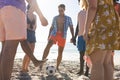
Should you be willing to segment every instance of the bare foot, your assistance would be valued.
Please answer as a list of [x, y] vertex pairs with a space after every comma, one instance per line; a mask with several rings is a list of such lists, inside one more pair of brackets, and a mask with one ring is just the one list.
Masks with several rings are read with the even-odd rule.
[[40, 71], [42, 71], [43, 65], [40, 65], [39, 69], [40, 67]]
[[76, 74], [81, 75], [83, 74], [83, 71], [80, 71]]
[[42, 65], [49, 59], [44, 59], [46, 60], [38, 60], [33, 62], [34, 66], [37, 67]]
[[60, 69], [58, 68], [55, 69], [59, 72], [60, 72]]

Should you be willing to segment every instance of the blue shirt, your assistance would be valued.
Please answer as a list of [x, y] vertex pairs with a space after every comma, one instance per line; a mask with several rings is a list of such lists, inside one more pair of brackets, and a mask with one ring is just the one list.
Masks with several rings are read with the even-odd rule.
[[[65, 15], [64, 18], [65, 18], [64, 25], [64, 33], [63, 38], [66, 39], [67, 35], [68, 26], [69, 27], [73, 26], [73, 25], [72, 21], [70, 17]], [[57, 19], [59, 15], [57, 17], [56, 15], [53, 19], [52, 24], [53, 29], [50, 34], [50, 35], [55, 36], [56, 36], [57, 30]]]
[[0, 8], [1, 8], [5, 6], [10, 6], [8, 5], [13, 6], [23, 11], [24, 13], [26, 11], [26, 7], [25, 0], [0, 0]]

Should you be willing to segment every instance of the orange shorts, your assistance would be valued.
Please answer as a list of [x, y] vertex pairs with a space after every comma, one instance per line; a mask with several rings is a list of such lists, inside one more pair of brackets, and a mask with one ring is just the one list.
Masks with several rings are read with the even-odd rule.
[[53, 40], [54, 42], [54, 44], [58, 44], [58, 46], [64, 47], [65, 45], [66, 39], [64, 39], [62, 33], [61, 32], [57, 32], [56, 36], [50, 36], [50, 40]]
[[26, 16], [24, 12], [23, 12], [19, 9], [15, 7], [10, 6], [6, 6], [0, 9], [0, 41], [11, 40], [15, 40], [26, 39], [27, 36], [25, 35], [27, 35], [26, 32], [27, 34], [26, 29], [27, 29]]

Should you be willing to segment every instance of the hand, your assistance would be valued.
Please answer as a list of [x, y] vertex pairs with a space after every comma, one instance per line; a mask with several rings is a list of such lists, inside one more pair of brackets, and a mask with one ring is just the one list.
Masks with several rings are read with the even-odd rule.
[[76, 40], [73, 36], [73, 38], [71, 38], [70, 42], [74, 44], [72, 45], [76, 45]]
[[44, 17], [40, 18], [40, 19], [42, 26], [47, 26], [48, 24], [48, 22], [46, 18]]

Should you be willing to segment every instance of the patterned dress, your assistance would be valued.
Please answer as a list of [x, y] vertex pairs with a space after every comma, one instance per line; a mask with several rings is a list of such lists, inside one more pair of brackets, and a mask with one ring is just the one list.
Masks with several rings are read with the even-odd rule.
[[113, 5], [112, 4], [108, 4], [104, 1], [106, 0], [98, 0], [98, 7], [95, 17], [93, 21], [93, 23], [90, 28], [89, 31], [89, 35], [90, 39], [87, 42], [87, 48], [86, 50], [87, 54], [91, 54], [93, 51], [100, 50], [118, 50], [119, 48], [119, 43], [120, 43], [118, 39], [120, 37], [119, 32], [120, 32], [119, 27], [119, 18], [115, 10]]

